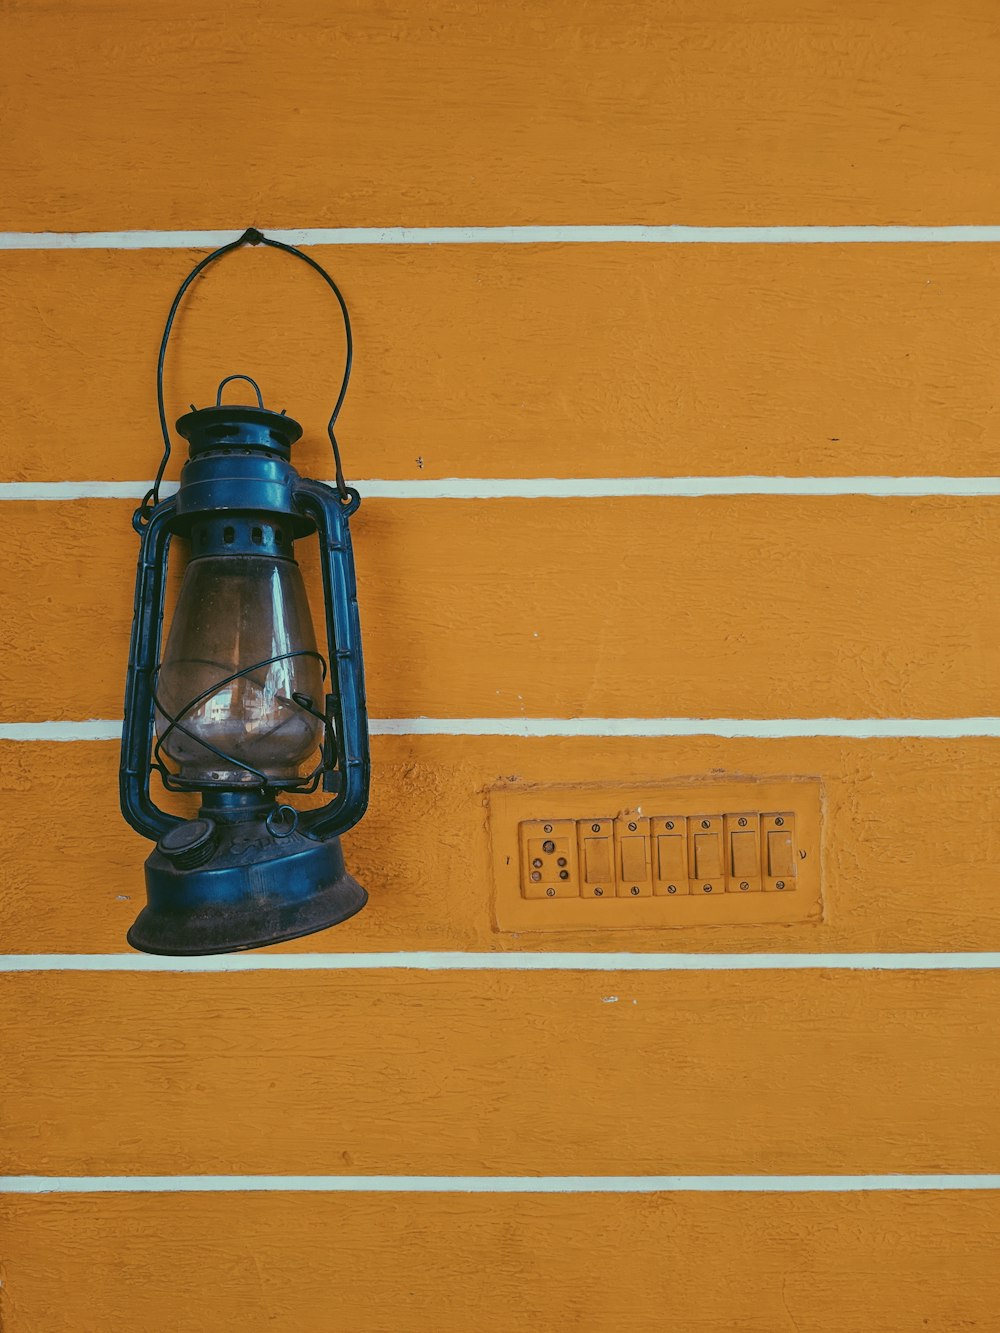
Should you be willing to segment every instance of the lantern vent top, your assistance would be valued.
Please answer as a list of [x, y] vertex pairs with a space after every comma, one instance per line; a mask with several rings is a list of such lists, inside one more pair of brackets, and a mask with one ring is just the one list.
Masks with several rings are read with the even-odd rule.
[[[233, 375], [223, 380], [219, 386], [215, 405], [201, 409], [195, 408], [178, 419], [176, 426], [178, 433], [189, 442], [189, 453], [192, 458], [201, 453], [229, 448], [260, 449], [278, 453], [286, 459], [290, 456], [291, 447], [302, 435], [302, 425], [285, 414], [265, 408], [260, 390], [249, 376]], [[236, 379], [245, 381], [253, 387], [257, 398], [257, 404], [222, 404], [222, 391], [226, 384]]]

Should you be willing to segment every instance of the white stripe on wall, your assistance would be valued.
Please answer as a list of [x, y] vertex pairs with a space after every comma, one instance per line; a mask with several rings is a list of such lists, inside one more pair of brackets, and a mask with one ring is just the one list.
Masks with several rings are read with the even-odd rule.
[[646, 737], [655, 738], [708, 735], [729, 738], [780, 739], [802, 737], [951, 739], [955, 738], [1000, 736], [1000, 717], [921, 719], [891, 718], [857, 719], [825, 718], [789, 719], [664, 718], [537, 718], [533, 717], [448, 719], [371, 719], [370, 728], [372, 735], [482, 735], [516, 737]]
[[[516, 717], [437, 718], [370, 718], [369, 729], [372, 736], [393, 735], [491, 736], [515, 738], [563, 737], [622, 738], [665, 738], [687, 736], [715, 736], [728, 739], [844, 738], [849, 739], [955, 739], [1000, 737], [1000, 717], [933, 718], [929, 719], [891, 718], [846, 719], [840, 718], [771, 719], [690, 718], [544, 718]], [[121, 719], [92, 719], [81, 721], [0, 722], [0, 741], [43, 742], [106, 741], [121, 738]]]
[[846, 1193], [879, 1191], [1000, 1190], [1000, 1174], [923, 1174], [716, 1176], [364, 1176], [227, 1175], [105, 1176], [0, 1176], [0, 1194], [82, 1193], [247, 1192], [342, 1192], [522, 1194], [708, 1192], [741, 1193]]
[[47, 721], [32, 723], [18, 722], [0, 723], [0, 740], [23, 742], [36, 741], [61, 742], [121, 740], [122, 723], [120, 719], [91, 719], [84, 721]]
[[[557, 226], [437, 227], [371, 227], [280, 229], [261, 228], [269, 238], [295, 245], [550, 244], [835, 244], [880, 243], [1000, 243], [1000, 225], [917, 226], [767, 226], [733, 227], [717, 226], [565, 225]], [[0, 232], [0, 250], [217, 248], [238, 238], [243, 228], [229, 230], [144, 230], [64, 233], [54, 232]]]
[[[480, 478], [364, 479], [351, 482], [365, 499], [481, 500], [496, 499], [555, 499], [740, 496], [772, 495], [809, 497], [846, 496], [898, 497], [945, 496], [976, 497], [1000, 495], [1000, 477], [900, 476], [793, 477], [739, 476], [551, 478]], [[88, 481], [0, 482], [0, 501], [71, 501], [85, 499], [123, 499], [137, 502], [152, 487], [152, 481]], [[173, 482], [162, 484], [161, 495], [175, 494], [178, 486]]]
[[279, 953], [253, 952], [191, 957], [168, 957], [129, 952], [105, 954], [0, 954], [0, 973], [31, 972], [238, 973], [252, 971], [343, 971], [366, 970], [456, 971], [575, 971], [600, 973], [806, 970], [841, 971], [941, 971], [994, 970], [1000, 967], [1000, 953], [985, 951], [930, 953], [730, 953], [516, 952], [403, 951], [392, 953]]

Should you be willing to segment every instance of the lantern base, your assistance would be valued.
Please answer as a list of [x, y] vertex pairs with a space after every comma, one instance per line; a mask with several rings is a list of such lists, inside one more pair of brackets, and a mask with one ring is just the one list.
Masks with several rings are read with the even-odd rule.
[[142, 952], [174, 956], [204, 955], [248, 950], [292, 939], [336, 925], [357, 913], [367, 902], [367, 893], [346, 871], [339, 840], [318, 841], [295, 832], [280, 839], [256, 823], [251, 837], [246, 823], [220, 830], [222, 841], [206, 863], [184, 870], [156, 849], [146, 861], [147, 904], [127, 934], [128, 944]]

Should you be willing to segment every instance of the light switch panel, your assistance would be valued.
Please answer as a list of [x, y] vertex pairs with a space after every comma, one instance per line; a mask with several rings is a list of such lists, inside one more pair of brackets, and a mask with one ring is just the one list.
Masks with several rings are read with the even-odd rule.
[[820, 784], [814, 779], [744, 779], [644, 785], [530, 786], [512, 781], [489, 792], [490, 824], [495, 878], [495, 921], [499, 931], [633, 929], [822, 921]]

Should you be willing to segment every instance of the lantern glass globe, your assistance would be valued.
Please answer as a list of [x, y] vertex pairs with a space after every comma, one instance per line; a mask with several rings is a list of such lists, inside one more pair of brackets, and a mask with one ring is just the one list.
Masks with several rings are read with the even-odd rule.
[[[296, 702], [296, 696], [322, 716], [324, 707], [322, 667], [301, 572], [293, 559], [240, 555], [208, 555], [192, 560], [186, 569], [160, 667], [157, 692], [163, 711], [156, 710], [156, 728], [182, 782], [205, 786], [261, 786], [260, 772], [278, 784], [299, 777], [307, 760], [314, 764], [323, 734], [323, 722]], [[171, 730], [166, 714], [180, 721]]]

